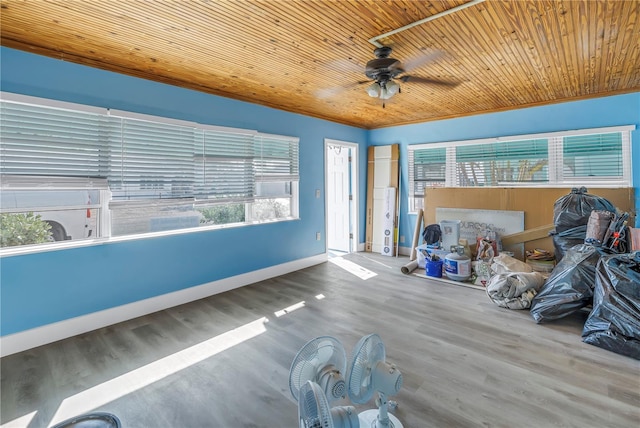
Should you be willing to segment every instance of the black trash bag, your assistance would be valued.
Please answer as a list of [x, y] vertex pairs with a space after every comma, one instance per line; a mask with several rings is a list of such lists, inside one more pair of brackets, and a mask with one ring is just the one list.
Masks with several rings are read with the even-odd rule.
[[593, 301], [593, 308], [583, 328], [582, 341], [636, 359], [640, 359], [640, 251], [635, 253], [614, 255], [601, 258], [596, 269], [596, 280]]
[[567, 251], [575, 246], [585, 243], [586, 232], [587, 226], [585, 225], [572, 228], [559, 233], [552, 231], [548, 234], [552, 237], [554, 248], [554, 252], [557, 263], [562, 259]]
[[541, 323], [559, 319], [579, 310], [592, 302], [595, 283], [595, 269], [601, 253], [591, 245], [581, 244], [569, 249], [562, 260], [553, 270], [542, 288], [532, 300], [530, 312], [536, 323]]
[[440, 242], [442, 233], [439, 224], [432, 224], [425, 227], [423, 231], [423, 238], [426, 244], [429, 245], [436, 244]]
[[556, 233], [560, 233], [578, 226], [587, 225], [592, 210], [602, 210], [616, 212], [616, 210], [612, 203], [605, 198], [587, 193], [587, 189], [584, 187], [572, 189], [570, 194], [560, 197], [554, 204], [554, 216], [553, 221]]

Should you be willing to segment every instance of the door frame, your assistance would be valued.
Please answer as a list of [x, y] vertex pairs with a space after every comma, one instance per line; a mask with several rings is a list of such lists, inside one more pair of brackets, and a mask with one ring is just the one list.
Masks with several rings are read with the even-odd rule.
[[324, 171], [325, 191], [325, 248], [328, 253], [328, 208], [329, 198], [328, 177], [328, 153], [329, 145], [338, 145], [342, 147], [346, 147], [351, 150], [350, 175], [349, 177], [352, 200], [350, 205], [349, 222], [352, 228], [351, 233], [353, 237], [350, 241], [350, 248], [349, 252], [355, 252], [359, 251], [359, 202], [358, 169], [358, 145], [359, 144], [326, 138], [324, 140], [324, 163], [325, 167]]

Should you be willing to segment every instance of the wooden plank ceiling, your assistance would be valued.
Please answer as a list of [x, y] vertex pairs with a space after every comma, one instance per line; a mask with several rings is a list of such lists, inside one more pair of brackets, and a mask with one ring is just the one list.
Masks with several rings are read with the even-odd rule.
[[1, 0], [1, 45], [73, 62], [369, 129], [636, 91], [640, 90], [640, 0], [560, 0], [474, 1], [471, 6], [381, 39], [382, 44], [393, 47], [392, 57], [415, 67], [407, 74], [452, 85], [399, 81], [402, 91], [386, 102], [367, 96], [364, 66], [374, 55], [370, 39], [469, 2], [465, 0], [419, 1], [251, 0], [226, 1], [46, 0]]

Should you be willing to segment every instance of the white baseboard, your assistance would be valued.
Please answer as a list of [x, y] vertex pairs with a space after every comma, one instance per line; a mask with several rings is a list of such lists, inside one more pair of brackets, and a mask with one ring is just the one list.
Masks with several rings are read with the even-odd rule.
[[328, 261], [328, 253], [318, 255], [278, 265], [169, 293], [151, 298], [100, 311], [1, 337], [0, 342], [0, 357], [2, 357], [67, 338], [148, 314], [231, 290], [237, 288], [322, 263]]
[[410, 256], [411, 254], [412, 248], [408, 247], [400, 246], [398, 248], [398, 253], [401, 255]]
[[[410, 256], [412, 248], [408, 247], [399, 246], [398, 249], [398, 253], [401, 255]], [[364, 252], [365, 250], [365, 245], [366, 244], [362, 243], [357, 245], [359, 246], [358, 247], [357, 252]]]

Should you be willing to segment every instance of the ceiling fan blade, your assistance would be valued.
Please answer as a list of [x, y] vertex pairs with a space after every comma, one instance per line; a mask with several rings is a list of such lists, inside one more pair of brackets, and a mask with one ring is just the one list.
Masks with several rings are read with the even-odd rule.
[[396, 60], [396, 61], [387, 67], [391, 70], [398, 70], [401, 72], [406, 71], [404, 67], [406, 67], [401, 62]]
[[410, 71], [420, 67], [425, 64], [436, 60], [440, 58], [445, 55], [440, 51], [437, 51], [418, 56], [414, 58], [408, 60], [404, 62], [404, 71]]
[[422, 83], [438, 85], [442, 86], [453, 87], [457, 86], [460, 83], [456, 82], [451, 82], [447, 81], [421, 77], [417, 76], [408, 75], [404, 75], [399, 78], [402, 82], [418, 83]]
[[330, 88], [324, 88], [320, 89], [315, 92], [315, 96], [319, 99], [324, 99], [333, 97], [351, 89], [362, 84], [369, 83], [373, 82], [370, 80], [363, 80], [361, 81], [354, 82], [342, 86], [338, 86]]
[[331, 61], [325, 66], [329, 69], [333, 71], [344, 72], [352, 72], [363, 73], [365, 68], [366, 67], [358, 65], [351, 61], [343, 59]]

